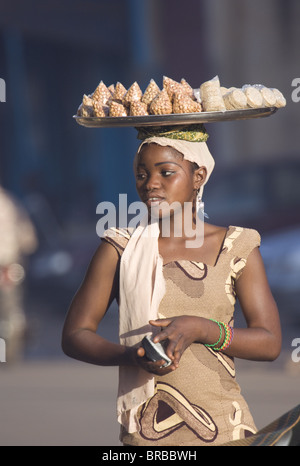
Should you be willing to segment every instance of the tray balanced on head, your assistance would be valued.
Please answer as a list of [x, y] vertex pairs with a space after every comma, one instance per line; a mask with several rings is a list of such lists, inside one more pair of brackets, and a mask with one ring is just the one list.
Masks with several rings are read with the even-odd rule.
[[243, 120], [264, 117], [274, 114], [277, 109], [286, 105], [285, 97], [276, 89], [268, 88], [262, 85], [245, 85], [241, 88], [229, 88], [221, 87], [218, 76], [204, 83], [197, 89], [193, 89], [183, 78], [180, 83], [164, 76], [162, 91], [152, 78], [143, 94], [137, 82], [133, 83], [128, 90], [120, 83], [108, 87], [101, 81], [93, 93], [88, 95], [84, 94], [82, 102], [78, 109], [77, 113], [74, 117], [78, 124], [91, 128], [127, 126], [140, 127], [152, 126], [187, 125], [222, 121]]
[[131, 126], [135, 127], [181, 125], [187, 125], [201, 123], [207, 123], [211, 122], [240, 120], [251, 119], [270, 116], [277, 111], [277, 107], [264, 107], [264, 108], [240, 110], [231, 110], [223, 112], [213, 111], [215, 112], [207, 112], [184, 114], [153, 115], [143, 116], [113, 117], [82, 117], [74, 114], [74, 117], [77, 123], [83, 126], [91, 128], [112, 127], [127, 127]]

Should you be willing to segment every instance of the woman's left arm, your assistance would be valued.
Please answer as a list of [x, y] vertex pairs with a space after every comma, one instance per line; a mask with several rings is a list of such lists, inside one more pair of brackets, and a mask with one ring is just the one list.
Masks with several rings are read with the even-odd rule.
[[255, 248], [250, 254], [245, 267], [241, 275], [236, 281], [236, 293], [246, 320], [247, 328], [234, 330], [234, 337], [231, 346], [226, 350], [226, 354], [232, 356], [245, 359], [267, 361], [275, 360], [279, 356], [281, 349], [281, 328], [278, 310], [276, 303], [270, 289], [266, 274], [264, 264], [259, 249]]

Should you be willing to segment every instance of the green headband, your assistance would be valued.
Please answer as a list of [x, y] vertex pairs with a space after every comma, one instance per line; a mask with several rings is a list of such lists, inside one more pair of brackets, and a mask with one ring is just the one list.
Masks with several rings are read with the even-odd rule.
[[173, 126], [151, 127], [145, 127], [137, 128], [138, 132], [137, 139], [144, 140], [150, 137], [156, 136], [157, 137], [164, 137], [172, 139], [181, 140], [192, 142], [206, 142], [209, 136], [203, 124], [192, 124], [194, 125]]

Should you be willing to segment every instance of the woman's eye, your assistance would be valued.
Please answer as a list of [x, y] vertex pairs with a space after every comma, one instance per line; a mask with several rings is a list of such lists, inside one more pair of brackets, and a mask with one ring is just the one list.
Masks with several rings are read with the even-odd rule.
[[175, 171], [168, 170], [164, 170], [163, 172], [162, 170], [162, 175], [165, 176], [169, 176], [173, 174], [174, 172]]
[[[148, 174], [144, 173], [137, 173], [136, 176], [136, 180], [139, 181], [145, 180], [148, 176]], [[162, 170], [160, 173], [161, 176], [166, 177], [170, 176], [174, 173], [176, 173], [172, 170]]]
[[138, 180], [142, 180], [145, 179], [146, 175], [142, 173], [138, 173], [136, 176], [137, 181]]

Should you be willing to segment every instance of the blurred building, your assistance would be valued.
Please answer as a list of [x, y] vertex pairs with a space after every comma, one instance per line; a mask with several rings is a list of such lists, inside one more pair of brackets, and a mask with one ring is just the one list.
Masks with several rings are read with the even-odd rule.
[[[194, 0], [185, 3], [179, 0], [89, 0], [33, 1], [12, 0], [0, 2], [0, 77], [6, 81], [6, 103], [0, 102], [0, 178], [3, 184], [28, 205], [36, 217], [41, 216], [45, 204], [61, 225], [96, 225], [96, 205], [103, 200], [117, 202], [119, 193], [128, 193], [128, 203], [136, 199], [131, 163], [137, 145], [135, 129], [130, 128], [93, 130], [79, 127], [72, 118], [80, 104], [83, 93], [91, 93], [102, 79], [107, 85], [119, 81], [128, 88], [136, 79], [144, 90], [152, 77], [160, 84], [164, 74], [178, 80], [183, 77], [194, 87], [218, 74], [224, 87], [260, 83], [279, 88], [287, 97], [287, 107], [269, 118], [253, 121], [228, 122], [208, 125], [210, 147], [217, 161], [216, 169], [207, 188], [207, 208], [214, 223], [229, 221], [247, 223], [246, 212], [252, 225], [262, 229], [277, 228], [287, 223], [292, 224], [300, 221], [300, 174], [298, 116], [300, 107], [291, 100], [291, 83], [298, 73], [298, 55], [300, 42], [298, 22], [300, 5], [297, 0]], [[32, 205], [33, 194], [41, 199], [39, 213]]]

